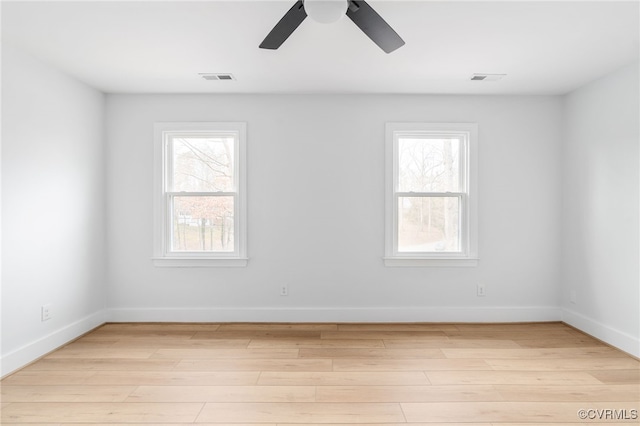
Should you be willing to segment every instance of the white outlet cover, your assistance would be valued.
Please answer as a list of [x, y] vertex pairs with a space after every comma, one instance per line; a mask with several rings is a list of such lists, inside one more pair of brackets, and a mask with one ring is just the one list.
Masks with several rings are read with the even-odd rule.
[[46, 321], [50, 319], [51, 319], [51, 305], [49, 304], [47, 305], [43, 305], [41, 308], [41, 321]]
[[486, 288], [484, 284], [478, 284], [477, 287], [477, 294], [480, 298], [481, 297], [485, 296], [486, 292]]

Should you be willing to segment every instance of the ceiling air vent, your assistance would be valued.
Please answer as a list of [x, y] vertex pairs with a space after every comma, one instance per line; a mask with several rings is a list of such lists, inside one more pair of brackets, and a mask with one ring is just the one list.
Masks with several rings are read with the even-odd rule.
[[478, 74], [473, 74], [470, 79], [472, 81], [498, 81], [503, 79], [506, 75], [507, 74], [480, 74], [476, 73]]
[[199, 74], [203, 79], [212, 81], [223, 80], [235, 80], [235, 78], [232, 74], [228, 73], [201, 73]]

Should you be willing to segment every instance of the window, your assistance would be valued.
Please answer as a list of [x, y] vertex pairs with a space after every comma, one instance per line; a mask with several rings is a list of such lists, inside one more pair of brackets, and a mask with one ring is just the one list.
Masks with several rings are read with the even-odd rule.
[[155, 217], [154, 263], [158, 266], [245, 266], [247, 262], [246, 253], [246, 123], [155, 123], [155, 195], [154, 199]]
[[386, 127], [386, 204], [385, 266], [473, 266], [477, 264], [477, 158], [477, 125], [470, 124], [388, 123]]

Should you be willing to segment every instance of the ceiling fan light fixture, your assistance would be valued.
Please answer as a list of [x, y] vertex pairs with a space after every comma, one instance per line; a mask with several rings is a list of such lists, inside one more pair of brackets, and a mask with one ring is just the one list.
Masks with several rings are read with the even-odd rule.
[[235, 80], [235, 78], [232, 74], [228, 73], [199, 73], [198, 75], [204, 79], [204, 80], [213, 81], [228, 81]]
[[324, 23], [335, 22], [345, 15], [369, 38], [386, 53], [391, 53], [406, 43], [381, 16], [364, 0], [297, 0], [293, 5], [278, 22], [259, 46], [260, 48], [274, 50], [278, 49], [309, 15], [316, 21]]
[[499, 81], [506, 77], [506, 74], [492, 74], [476, 73], [471, 76], [470, 80], [473, 81]]
[[321, 23], [334, 23], [341, 19], [346, 13], [348, 6], [348, 0], [304, 0], [303, 4], [306, 14], [315, 21]]

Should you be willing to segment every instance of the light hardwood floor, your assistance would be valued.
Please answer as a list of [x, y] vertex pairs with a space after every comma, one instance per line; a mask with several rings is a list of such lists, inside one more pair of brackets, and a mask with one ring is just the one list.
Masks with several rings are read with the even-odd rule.
[[[62, 424], [288, 424], [472, 424], [479, 425], [640, 424], [640, 366], [637, 360], [561, 323], [501, 324], [106, 324], [1, 381], [1, 424]], [[587, 419], [580, 419], [580, 410], [586, 410]]]

